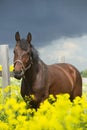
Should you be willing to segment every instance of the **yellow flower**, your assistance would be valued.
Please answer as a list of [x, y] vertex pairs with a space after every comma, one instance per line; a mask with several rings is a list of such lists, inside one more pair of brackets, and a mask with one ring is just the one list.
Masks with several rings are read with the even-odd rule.
[[[4, 92], [6, 93], [5, 96], [4, 102], [1, 102], [2, 96], [2, 94], [0, 94], [0, 130], [43, 130], [41, 129], [48, 130], [65, 130], [63, 129], [70, 130], [82, 130], [87, 128], [87, 93], [83, 94], [82, 98], [78, 97], [75, 98], [73, 102], [72, 103], [69, 99], [69, 95], [67, 94], [56, 95], [56, 99], [52, 96], [54, 95], [50, 95], [48, 99], [47, 99], [42, 103], [40, 104], [40, 108], [37, 109], [37, 111], [34, 109], [27, 109], [26, 104], [20, 95], [19, 90], [20, 92], [20, 87], [19, 87], [15, 85], [11, 85], [6, 88]], [[9, 98], [8, 93], [9, 93], [9, 89], [11, 89], [11, 95]], [[31, 96], [31, 98], [32, 100], [33, 96]], [[0, 88], [0, 92], [2, 91]]]
[[0, 130], [9, 130], [9, 128], [8, 124], [1, 121], [0, 122]]
[[2, 66], [0, 64], [0, 71], [2, 71]]
[[12, 65], [10, 65], [9, 69], [11, 73], [14, 69], [14, 66]]

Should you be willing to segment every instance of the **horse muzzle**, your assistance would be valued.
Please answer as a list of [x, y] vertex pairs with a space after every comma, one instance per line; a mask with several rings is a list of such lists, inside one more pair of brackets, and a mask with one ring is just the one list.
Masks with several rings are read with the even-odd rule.
[[24, 72], [22, 71], [15, 71], [14, 69], [13, 73], [14, 77], [15, 78], [19, 80], [22, 78], [23, 78], [24, 74]]

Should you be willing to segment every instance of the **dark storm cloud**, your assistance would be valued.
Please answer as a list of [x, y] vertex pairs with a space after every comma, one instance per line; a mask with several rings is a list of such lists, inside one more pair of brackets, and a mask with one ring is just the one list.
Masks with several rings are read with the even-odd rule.
[[20, 35], [21, 33], [22, 37], [26, 37], [26, 36], [29, 31], [32, 33], [33, 37], [33, 44], [37, 44], [35, 45], [38, 46], [46, 45], [48, 41], [51, 42], [49, 41], [55, 40], [63, 36], [67, 37], [71, 37], [82, 35], [87, 33], [87, 1], [85, 0], [13, 0], [15, 1], [9, 0], [1, 0], [0, 3], [0, 43], [8, 43], [11, 47], [15, 43], [14, 36], [16, 31], [20, 31]]

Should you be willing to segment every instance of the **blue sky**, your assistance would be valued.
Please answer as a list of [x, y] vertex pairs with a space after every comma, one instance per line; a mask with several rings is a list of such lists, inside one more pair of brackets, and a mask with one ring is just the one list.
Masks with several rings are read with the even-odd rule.
[[87, 55], [86, 57], [87, 47], [87, 0], [0, 0], [0, 44], [8, 44], [10, 48], [10, 55], [12, 55], [12, 51], [15, 45], [15, 40], [14, 36], [16, 31], [19, 31], [22, 38], [26, 38], [27, 33], [30, 32], [32, 33], [32, 43], [38, 50], [41, 58], [48, 64], [58, 62], [58, 57], [61, 56], [65, 56], [65, 61], [70, 63], [74, 65], [80, 70], [86, 69], [87, 67]]

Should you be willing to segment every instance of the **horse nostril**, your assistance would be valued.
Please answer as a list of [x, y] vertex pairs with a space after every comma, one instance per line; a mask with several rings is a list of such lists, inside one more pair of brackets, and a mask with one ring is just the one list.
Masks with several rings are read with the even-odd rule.
[[14, 69], [13, 74], [15, 78], [20, 80], [23, 76], [23, 72], [21, 71], [15, 71]]
[[16, 71], [14, 70], [15, 75], [16, 74], [19, 74], [23, 71]]

